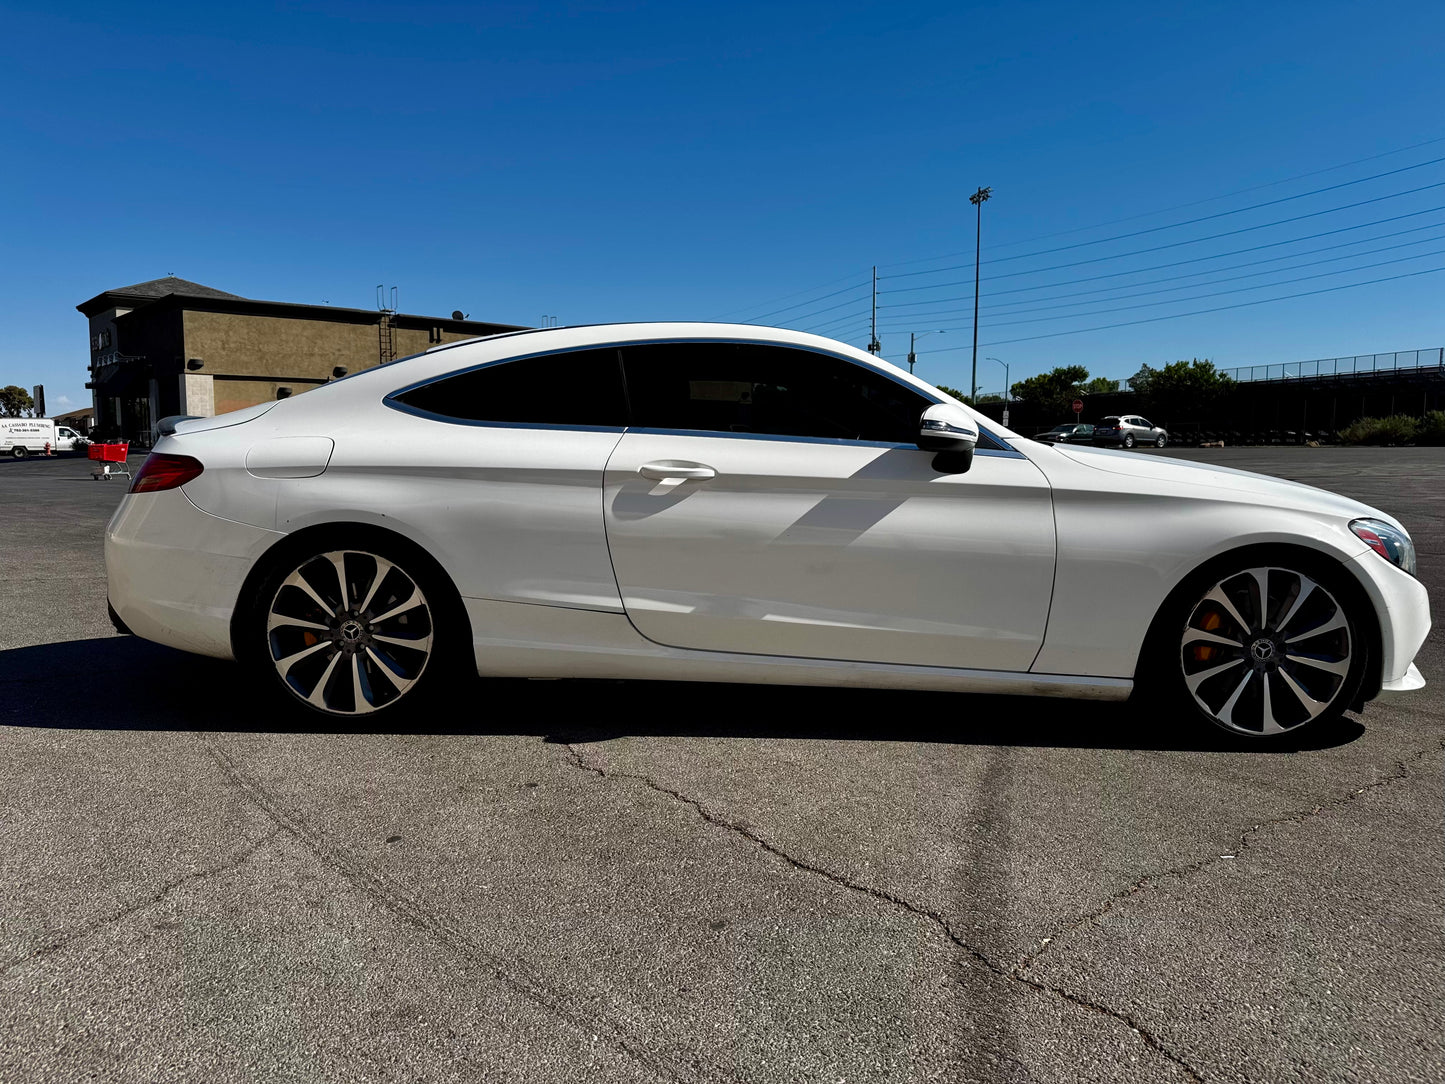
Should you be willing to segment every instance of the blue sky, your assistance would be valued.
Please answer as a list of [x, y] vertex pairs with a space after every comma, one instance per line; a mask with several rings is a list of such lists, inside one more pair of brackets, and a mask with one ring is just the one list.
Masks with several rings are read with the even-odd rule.
[[[51, 405], [85, 405], [86, 325], [73, 306], [104, 289], [171, 273], [254, 298], [372, 307], [377, 283], [398, 286], [402, 309], [521, 323], [762, 316], [817, 327], [864, 345], [870, 266], [880, 265], [883, 355], [901, 360], [911, 330], [954, 329], [921, 342], [919, 375], [959, 387], [968, 384], [975, 187], [993, 186], [984, 214], [983, 357], [1008, 360], [1014, 380], [1065, 362], [1115, 377], [1181, 357], [1207, 356], [1226, 366], [1441, 345], [1445, 273], [1395, 277], [1445, 267], [1445, 188], [1398, 194], [1444, 181], [1445, 135], [1445, 6], [1437, 4], [992, 4], [368, 3], [62, 5], [0, 1], [0, 99], [7, 155], [0, 176], [0, 302], [8, 331], [0, 348], [0, 383], [47, 384]], [[1392, 282], [1094, 332], [1076, 330], [1388, 277]], [[1002, 368], [980, 360], [980, 387], [1002, 387]]]

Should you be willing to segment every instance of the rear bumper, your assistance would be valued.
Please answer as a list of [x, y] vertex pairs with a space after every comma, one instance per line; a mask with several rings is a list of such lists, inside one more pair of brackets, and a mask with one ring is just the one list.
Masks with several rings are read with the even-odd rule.
[[216, 517], [195, 506], [181, 490], [126, 495], [107, 528], [105, 542], [109, 602], [116, 623], [140, 637], [183, 650], [223, 658], [233, 657], [229, 626], [244, 581], [256, 561], [282, 534]]

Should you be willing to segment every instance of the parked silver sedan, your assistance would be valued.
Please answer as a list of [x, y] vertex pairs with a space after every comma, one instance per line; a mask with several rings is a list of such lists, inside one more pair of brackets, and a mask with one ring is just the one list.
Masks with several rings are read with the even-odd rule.
[[1162, 449], [1169, 439], [1166, 430], [1137, 415], [1107, 416], [1094, 426], [1092, 442], [1099, 445], [1110, 444], [1128, 449], [1140, 444], [1151, 444]]
[[1063, 424], [1055, 427], [1047, 432], [1037, 435], [1034, 439], [1047, 443], [1081, 443], [1086, 444], [1091, 442], [1094, 426], [1086, 424]]

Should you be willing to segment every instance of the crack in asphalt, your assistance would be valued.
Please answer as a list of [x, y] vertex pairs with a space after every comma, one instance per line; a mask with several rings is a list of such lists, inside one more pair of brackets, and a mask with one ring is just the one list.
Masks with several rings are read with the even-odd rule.
[[174, 892], [190, 884], [234, 870], [245, 864], [266, 845], [282, 833], [282, 829], [278, 827], [251, 843], [224, 862], [215, 866], [193, 871], [166, 883], [146, 898], [64, 932], [44, 945], [25, 954], [0, 963], [0, 977], [27, 963], [46, 957], [102, 930], [115, 925], [135, 914], [160, 903]]
[[[1042, 940], [1036, 949], [1022, 957], [1014, 970], [1020, 976], [1054, 945], [1078, 931], [1098, 923], [1117, 905], [1127, 901], [1158, 882], [1170, 878], [1184, 879], [1226, 860], [1226, 856], [1216, 855], [1145, 875], [1128, 887], [1113, 894], [1099, 907], [1085, 914], [1069, 925]], [[1327, 802], [1319, 804], [1308, 810], [1296, 810], [1241, 829], [1234, 850], [1234, 857], [1249, 849], [1253, 837], [1269, 828], [1290, 823], [1304, 823], [1328, 810], [1342, 808], [1366, 792], [1409, 778], [1411, 771], [1405, 760], [1396, 760], [1394, 772]], [[1416, 751], [1410, 759], [1411, 764], [1417, 764], [1437, 749], [1427, 749]], [[1445, 741], [1441, 741], [1440, 748], [1445, 750]]]
[[694, 1078], [684, 1075], [666, 1056], [645, 1049], [606, 1017], [591, 1015], [565, 1005], [563, 995], [538, 974], [524, 975], [525, 963], [490, 952], [464, 930], [434, 914], [385, 877], [364, 868], [297, 816], [286, 811], [279, 800], [240, 768], [231, 755], [207, 739], [201, 740], [225, 778], [277, 825], [277, 834], [284, 832], [389, 912], [431, 937], [445, 949], [490, 972], [493, 978], [529, 1001], [593, 1039], [603, 1038], [614, 1051], [628, 1057], [656, 1077], [686, 1084]]
[[880, 900], [931, 922], [958, 948], [998, 977], [1017, 982], [1037, 992], [1056, 996], [1078, 1007], [1124, 1024], [1160, 1056], [1177, 1065], [1197, 1084], [1203, 1084], [1203, 1076], [1180, 1056], [1171, 1050], [1145, 1026], [1129, 1015], [1061, 988], [1025, 976], [998, 963], [955, 932], [945, 917], [881, 888], [852, 880], [836, 872], [793, 856], [746, 825], [728, 820], [708, 808], [700, 801], [643, 775], [610, 770], [589, 762], [572, 742], [560, 741], [568, 753], [567, 760], [577, 769], [592, 773], [607, 781], [622, 780], [636, 782], [691, 808], [703, 821], [746, 839], [764, 851], [802, 872], [823, 877], [842, 888]]

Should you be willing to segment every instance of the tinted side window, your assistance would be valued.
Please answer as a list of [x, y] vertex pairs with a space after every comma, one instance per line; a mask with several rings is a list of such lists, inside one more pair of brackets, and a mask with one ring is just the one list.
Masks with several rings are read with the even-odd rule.
[[438, 379], [393, 397], [399, 403], [449, 419], [505, 424], [510, 423], [623, 427], [628, 421], [616, 348], [563, 353], [495, 364]]
[[656, 343], [623, 348], [623, 358], [634, 425], [647, 428], [865, 440], [909, 444], [916, 442], [918, 421], [929, 400], [886, 377], [852, 363], [803, 350], [748, 344], [710, 343]]

